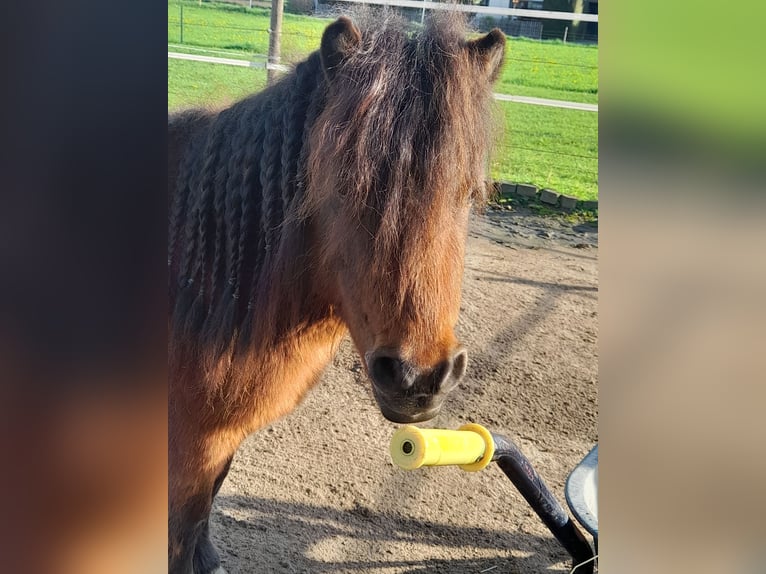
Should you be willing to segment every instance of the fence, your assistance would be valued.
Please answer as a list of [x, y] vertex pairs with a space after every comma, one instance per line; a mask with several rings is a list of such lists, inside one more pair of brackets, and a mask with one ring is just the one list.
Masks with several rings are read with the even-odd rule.
[[[231, 31], [233, 35], [225, 41], [232, 45], [229, 51], [217, 50], [210, 47], [203, 48], [203, 44], [198, 41], [192, 41], [188, 47], [213, 53], [245, 55], [254, 61], [253, 67], [260, 67], [257, 61], [267, 58], [268, 35], [269, 31], [268, 22], [264, 21], [263, 27], [233, 25], [229, 24], [214, 23], [209, 21], [188, 21], [184, 16], [184, 3], [178, 5], [178, 18], [168, 18], [169, 30], [169, 45], [178, 47], [186, 46], [185, 33], [189, 31], [214, 29]], [[545, 60], [534, 60], [521, 58], [510, 55], [506, 59], [511, 62], [519, 62], [540, 65], [597, 70], [598, 66], [572, 62], [565, 62]], [[314, 47], [318, 44], [321, 37], [321, 31], [315, 34], [283, 30], [282, 36], [297, 38], [304, 40], [303, 44], [310, 44]], [[225, 0], [224, 3], [245, 5], [249, 0]], [[174, 29], [178, 31], [178, 43], [171, 41]], [[533, 24], [535, 22], [522, 21], [515, 21], [518, 25]], [[597, 108], [582, 108], [597, 112]], [[247, 34], [248, 38], [243, 38], [239, 33]], [[348, 2], [357, 0], [340, 0]]]
[[[598, 42], [598, 33], [588, 33], [575, 29], [580, 23], [597, 28], [598, 14], [515, 8], [505, 8], [494, 6], [484, 6], [472, 4], [457, 4], [450, 2], [436, 2], [429, 0], [327, 0], [331, 2], [373, 5], [419, 11], [422, 19], [426, 10], [447, 10], [465, 12], [474, 15], [471, 22], [478, 28], [487, 31], [493, 27], [500, 27], [507, 35], [529, 37], [535, 39], [562, 39], [565, 43], [568, 39], [583, 42]], [[555, 22], [546, 29], [544, 22]], [[572, 30], [566, 24], [573, 24]]]
[[[576, 42], [598, 43], [597, 27], [598, 23], [598, 14], [568, 12], [529, 9], [507, 8], [469, 4], [457, 4], [445, 2], [435, 2], [428, 0], [299, 0], [305, 4], [311, 5], [315, 14], [332, 12], [334, 4], [347, 3], [365, 4], [395, 7], [405, 10], [415, 10], [423, 14], [428, 10], [448, 9], [457, 10], [474, 14], [472, 23], [479, 28], [499, 27], [509, 36], [548, 40], [557, 39]], [[270, 1], [260, 0], [214, 0], [219, 3], [253, 7], [270, 8]], [[595, 27], [596, 33], [582, 31], [575, 33], [567, 24], [575, 22], [586, 24], [588, 28]], [[561, 25], [545, 25], [549, 22], [561, 23]], [[288, 5], [298, 0], [287, 0]], [[197, 0], [201, 6], [203, 0]]]
[[[596, 104], [524, 95], [499, 93], [494, 95], [499, 102], [507, 123], [509, 136], [499, 145], [493, 166], [493, 175], [505, 179], [538, 183], [560, 180], [564, 181], [557, 190], [562, 193], [569, 193], [571, 184], [597, 193], [597, 173], [598, 169]], [[175, 38], [183, 43], [169, 43], [168, 58], [197, 61], [234, 67], [267, 69], [268, 23], [268, 12], [263, 10], [263, 24], [259, 26], [260, 19], [253, 17], [251, 23], [243, 24], [244, 20], [186, 18], [180, 4], [177, 18], [169, 18], [169, 39]], [[598, 66], [582, 62], [518, 57], [512, 51], [507, 60], [532, 68], [563, 69], [566, 76], [578, 77], [579, 73], [595, 74]], [[297, 47], [299, 52], [307, 53], [318, 46], [324, 24], [320, 21], [315, 30], [283, 30], [288, 49]], [[528, 173], [518, 170], [519, 166], [537, 166]], [[523, 110], [535, 107], [541, 112]], [[285, 66], [272, 66], [276, 69], [285, 69]], [[570, 49], [556, 48], [568, 53]], [[552, 112], [542, 112], [546, 107]]]

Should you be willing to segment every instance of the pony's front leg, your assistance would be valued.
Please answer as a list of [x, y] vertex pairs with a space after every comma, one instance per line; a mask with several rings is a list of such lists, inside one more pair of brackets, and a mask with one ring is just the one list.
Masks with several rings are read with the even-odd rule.
[[[235, 375], [228, 378], [225, 387], [202, 397], [189, 393], [187, 389], [200, 387], [181, 381], [171, 394], [169, 456], [169, 560], [170, 574], [211, 574], [221, 567], [218, 554], [210, 539], [208, 522], [213, 500], [228, 472], [232, 456], [246, 436], [292, 411], [310, 387], [317, 382], [322, 369], [331, 358], [334, 344], [343, 333], [337, 322], [304, 331], [300, 337], [283, 342], [284, 348], [276, 348], [244, 358], [241, 368], [234, 369]], [[186, 380], [193, 380], [190, 373]]]
[[210, 510], [210, 503], [202, 492], [181, 502], [169, 502], [168, 543], [168, 574], [194, 574], [193, 560], [198, 538], [202, 532]]
[[231, 454], [220, 464], [207, 471], [201, 470], [210, 466], [201, 463], [203, 457], [197, 456], [171, 457], [177, 459], [171, 463], [171, 479], [169, 488], [168, 574], [212, 574], [220, 571], [220, 558], [209, 536], [209, 518], [213, 499], [229, 470], [232, 458]]
[[[226, 574], [220, 564], [220, 557], [215, 547], [210, 538], [209, 527], [209, 511], [203, 527], [198, 537], [193, 558], [193, 566], [195, 574]], [[216, 479], [213, 488], [211, 500], [215, 498], [225, 478], [229, 471], [233, 457], [230, 457], [226, 463], [223, 470]]]
[[209, 529], [209, 517], [205, 521], [204, 527], [198, 538], [194, 553], [193, 562], [194, 574], [226, 574], [226, 572], [221, 566], [218, 552], [210, 538]]

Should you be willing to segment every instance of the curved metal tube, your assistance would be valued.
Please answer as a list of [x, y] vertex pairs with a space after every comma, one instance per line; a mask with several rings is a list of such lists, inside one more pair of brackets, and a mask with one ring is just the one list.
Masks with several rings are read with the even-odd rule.
[[580, 565], [577, 569], [578, 573], [593, 574], [593, 560], [586, 562], [594, 556], [591, 546], [533, 467], [514, 442], [504, 436], [492, 433], [495, 446], [493, 459], [511, 481], [554, 536], [570, 554], [573, 560], [573, 567]]

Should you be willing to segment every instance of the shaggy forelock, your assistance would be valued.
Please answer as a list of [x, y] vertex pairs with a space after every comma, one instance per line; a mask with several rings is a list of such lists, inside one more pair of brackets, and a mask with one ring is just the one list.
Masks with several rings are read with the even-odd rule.
[[427, 20], [425, 27], [417, 29], [393, 15], [383, 16], [378, 12], [370, 16], [354, 18], [362, 33], [361, 47], [348, 57], [338, 71], [328, 91], [327, 105], [313, 129], [309, 174], [312, 179], [309, 201], [321, 201], [327, 185], [344, 195], [344, 206], [357, 212], [372, 208], [381, 214], [381, 235], [388, 228], [398, 228], [409, 198], [427, 205], [444, 200], [459, 205], [474, 198], [483, 203], [485, 195], [484, 175], [491, 129], [491, 85], [477, 78], [477, 72], [464, 48], [467, 29], [462, 15], [442, 12]]
[[338, 68], [329, 87], [326, 106], [313, 128], [309, 161], [307, 200], [304, 208], [310, 213], [333, 195], [342, 197], [339, 203], [372, 239], [372, 256], [367, 271], [371, 281], [396, 282], [391, 287], [394, 307], [403, 308], [408, 293], [422, 292], [423, 275], [434, 272], [423, 267], [435, 249], [448, 249], [459, 257], [459, 246], [443, 243], [446, 237], [438, 228], [457, 224], [455, 216], [471, 202], [483, 206], [487, 191], [484, 180], [493, 128], [491, 83], [480, 76], [480, 70], [465, 48], [467, 31], [462, 14], [440, 12], [429, 19], [425, 27], [418, 28], [393, 16], [376, 12], [367, 17], [354, 16], [362, 37], [360, 46]]

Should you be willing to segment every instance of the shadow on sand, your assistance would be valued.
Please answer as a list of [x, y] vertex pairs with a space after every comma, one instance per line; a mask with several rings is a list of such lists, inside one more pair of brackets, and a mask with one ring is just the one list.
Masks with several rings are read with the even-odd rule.
[[569, 572], [569, 557], [554, 539], [514, 531], [511, 524], [504, 530], [450, 525], [409, 518], [392, 512], [374, 510], [361, 506], [345, 510], [330, 507], [249, 497], [224, 495], [217, 498], [212, 516], [213, 538], [220, 551], [223, 565], [229, 573], [292, 572], [308, 573], [363, 572], [439, 573], [450, 574], [493, 573]]

